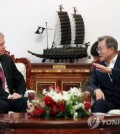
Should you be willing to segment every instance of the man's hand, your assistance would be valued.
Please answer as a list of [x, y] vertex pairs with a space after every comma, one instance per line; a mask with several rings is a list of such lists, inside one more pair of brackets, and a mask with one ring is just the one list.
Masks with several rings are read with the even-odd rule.
[[17, 93], [13, 93], [12, 95], [9, 95], [8, 99], [17, 99], [23, 97], [21, 95]]
[[97, 70], [104, 73], [112, 73], [112, 69], [108, 67], [95, 63], [93, 63], [93, 67], [94, 65], [96, 67], [96, 71]]
[[105, 98], [104, 94], [101, 89], [95, 89], [94, 94], [95, 92], [96, 100], [102, 99], [106, 99]]

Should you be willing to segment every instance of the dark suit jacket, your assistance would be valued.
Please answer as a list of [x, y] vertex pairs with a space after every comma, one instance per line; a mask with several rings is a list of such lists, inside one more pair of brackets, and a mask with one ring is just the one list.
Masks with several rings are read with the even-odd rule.
[[[118, 55], [118, 57], [114, 66], [112, 70], [112, 76], [111, 74], [112, 82], [108, 74], [106, 73], [104, 73], [97, 71], [95, 67], [94, 67], [92, 76], [89, 81], [89, 84], [91, 88], [92, 93], [96, 88], [99, 88], [104, 92], [105, 96], [105, 98], [116, 105], [119, 105], [120, 107], [120, 55]], [[107, 65], [103, 62], [98, 63], [101, 64], [105, 66]]]
[[[26, 89], [26, 84], [23, 76], [17, 69], [12, 59], [6, 55], [2, 55], [0, 58], [0, 61], [2, 65], [2, 69], [3, 68], [6, 79], [10, 92], [10, 94], [14, 93], [14, 92], [18, 93], [22, 95], [25, 93]], [[0, 79], [0, 99], [7, 99], [8, 95], [9, 95], [5, 90], [1, 88], [2, 87], [1, 85], [1, 81]]]

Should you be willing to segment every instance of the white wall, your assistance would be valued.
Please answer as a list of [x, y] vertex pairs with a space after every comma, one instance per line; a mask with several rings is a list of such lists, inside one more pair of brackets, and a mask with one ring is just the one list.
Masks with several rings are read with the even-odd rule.
[[[25, 57], [29, 58], [32, 63], [36, 62], [39, 63], [41, 62], [41, 59], [32, 55], [27, 52], [27, 50], [29, 50], [33, 52], [41, 54], [43, 53], [43, 49], [46, 48], [46, 36], [45, 32], [41, 35], [34, 34], [37, 29], [38, 26], [45, 26], [45, 22], [48, 22], [48, 26], [54, 30], [49, 30], [49, 46], [50, 48], [52, 42], [54, 33], [56, 12], [59, 8], [58, 5], [62, 4], [64, 5], [64, 9], [70, 13], [68, 14], [73, 14], [73, 7], [77, 7], [78, 11], [82, 16], [85, 24], [85, 42], [86, 42], [90, 41], [91, 45], [97, 38], [98, 37], [104, 35], [110, 35], [114, 37], [118, 40], [118, 43], [120, 43], [120, 39], [119, 35], [120, 31], [120, 0], [0, 0], [0, 32], [4, 33], [6, 38], [6, 46], [7, 50], [8, 50], [17, 57]], [[82, 59], [81, 58], [80, 62], [91, 62], [90, 60]], [[89, 54], [89, 49], [88, 52]]]

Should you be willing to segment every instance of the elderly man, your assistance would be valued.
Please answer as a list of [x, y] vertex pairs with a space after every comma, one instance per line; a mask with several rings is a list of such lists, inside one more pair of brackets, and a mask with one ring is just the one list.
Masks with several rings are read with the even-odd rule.
[[97, 64], [98, 63], [93, 63], [94, 68], [93, 69], [92, 76], [89, 81], [90, 88], [93, 93], [96, 97], [96, 101], [95, 102], [92, 106], [92, 112], [101, 112], [106, 113], [110, 110], [115, 109], [120, 109], [120, 55], [118, 55], [118, 45], [117, 40], [110, 36], [104, 36], [99, 38], [98, 39], [98, 46], [97, 50], [99, 55], [100, 62]]
[[27, 98], [23, 97], [24, 94], [26, 90], [26, 84], [24, 79], [22, 75], [17, 69], [12, 59], [6, 55], [4, 54], [5, 50], [5, 41], [4, 36], [1, 32], [0, 34], [0, 113], [8, 113], [8, 111], [21, 112], [26, 112], [27, 104]]

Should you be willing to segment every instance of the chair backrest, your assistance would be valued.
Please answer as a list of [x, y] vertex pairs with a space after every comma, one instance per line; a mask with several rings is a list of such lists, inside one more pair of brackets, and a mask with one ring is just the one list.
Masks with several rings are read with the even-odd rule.
[[17, 68], [22, 74], [23, 75], [26, 82], [27, 89], [30, 89], [30, 84], [31, 72], [31, 68], [32, 66], [30, 62], [27, 58], [15, 58], [13, 54], [12, 56], [9, 51], [5, 51], [5, 54], [12, 58], [15, 63], [15, 64]]

